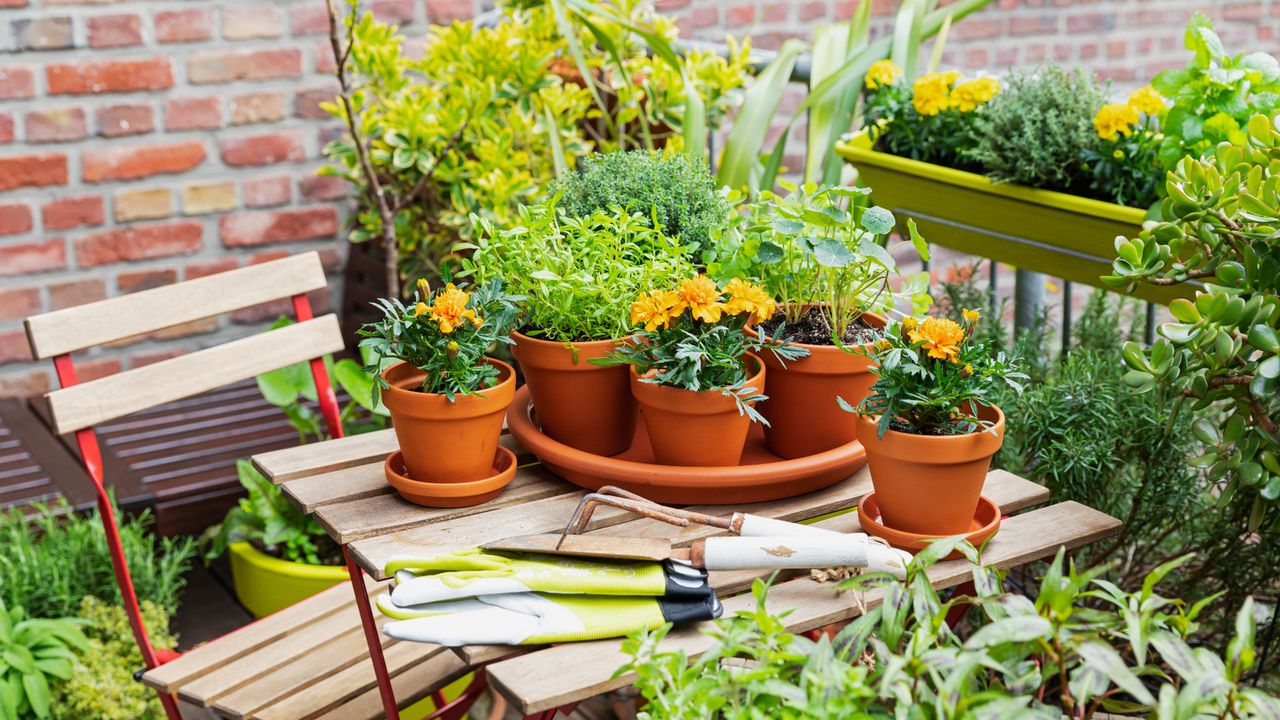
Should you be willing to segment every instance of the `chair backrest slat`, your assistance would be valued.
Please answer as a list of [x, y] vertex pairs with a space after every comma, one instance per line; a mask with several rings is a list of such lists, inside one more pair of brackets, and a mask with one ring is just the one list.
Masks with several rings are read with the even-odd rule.
[[326, 285], [326, 278], [317, 253], [309, 252], [188, 281], [34, 316], [26, 320], [26, 330], [35, 359], [42, 359], [80, 350], [319, 289]]
[[262, 374], [269, 371], [343, 350], [344, 345], [336, 316], [330, 314], [321, 317], [243, 338], [213, 347], [51, 392], [46, 395], [54, 428], [58, 434], [69, 433], [165, 403], [177, 400]]

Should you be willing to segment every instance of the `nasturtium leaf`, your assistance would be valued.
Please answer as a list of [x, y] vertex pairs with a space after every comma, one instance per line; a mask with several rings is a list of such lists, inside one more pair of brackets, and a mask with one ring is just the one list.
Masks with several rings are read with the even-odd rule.
[[867, 209], [863, 215], [861, 224], [864, 229], [874, 234], [881, 235], [891, 232], [895, 225], [895, 216], [888, 210], [878, 206], [874, 206]]
[[833, 239], [824, 239], [814, 243], [814, 257], [818, 264], [825, 267], [845, 267], [856, 260], [855, 256], [843, 243]]

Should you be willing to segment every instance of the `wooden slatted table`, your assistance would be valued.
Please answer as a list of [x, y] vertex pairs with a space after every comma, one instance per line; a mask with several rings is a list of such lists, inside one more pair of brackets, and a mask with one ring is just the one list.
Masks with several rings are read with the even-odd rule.
[[[384, 479], [382, 461], [398, 445], [390, 430], [255, 456], [254, 461], [267, 477], [280, 484], [288, 497], [316, 518], [374, 580], [385, 580], [384, 564], [391, 556], [404, 553], [431, 554], [466, 548], [510, 536], [561, 530], [585, 491], [554, 476], [506, 435], [502, 442], [515, 451], [522, 466], [507, 491], [491, 502], [471, 508], [427, 509], [402, 501]], [[629, 684], [631, 678], [612, 675], [625, 661], [616, 639], [539, 648], [465, 647], [453, 651], [467, 668], [485, 667], [490, 681], [525, 715], [548, 717], [557, 709]], [[1006, 569], [1054, 555], [1059, 547], [1076, 548], [1117, 532], [1120, 521], [1072, 501], [1031, 510], [1049, 499], [1045, 488], [1001, 470], [989, 474], [984, 491], [1009, 516], [984, 551], [984, 563]], [[860, 612], [852, 599], [797, 573], [783, 575], [768, 596], [771, 609], [790, 609], [787, 625], [797, 633], [851, 618]], [[851, 510], [871, 488], [869, 473], [864, 469], [833, 486], [799, 497], [738, 507], [710, 506], [691, 508], [700, 512], [723, 515], [737, 510], [796, 522]], [[678, 528], [602, 506], [593, 515], [587, 532], [606, 535], [671, 537], [680, 546], [721, 531], [701, 525]], [[712, 579], [730, 614], [754, 602], [744, 591], [765, 571], [713, 572]], [[699, 626], [688, 626], [672, 632], [664, 643], [695, 656], [711, 645]], [[959, 585], [971, 576], [965, 560], [938, 563], [929, 573], [937, 588]], [[860, 530], [855, 512], [817, 520], [819, 526], [846, 532]], [[874, 592], [863, 599], [872, 605], [880, 600]]]

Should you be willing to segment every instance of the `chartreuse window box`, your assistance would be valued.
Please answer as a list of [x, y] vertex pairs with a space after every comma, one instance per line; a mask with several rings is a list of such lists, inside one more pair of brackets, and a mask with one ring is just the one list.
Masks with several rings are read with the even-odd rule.
[[[903, 229], [907, 220], [914, 219], [922, 235], [931, 243], [1092, 286], [1103, 287], [1100, 276], [1112, 274], [1116, 236], [1136, 237], [1146, 214], [1145, 210], [1053, 191], [1034, 189], [1013, 184], [997, 184], [982, 175], [875, 151], [866, 131], [836, 145], [837, 152], [857, 169], [861, 183], [872, 189], [875, 203], [892, 211]], [[1138, 286], [1134, 296], [1164, 304], [1177, 297], [1190, 295], [1187, 287]]]
[[348, 579], [346, 567], [307, 564], [283, 560], [264, 553], [247, 542], [233, 542], [228, 547], [234, 590], [239, 601], [256, 617], [263, 617]]

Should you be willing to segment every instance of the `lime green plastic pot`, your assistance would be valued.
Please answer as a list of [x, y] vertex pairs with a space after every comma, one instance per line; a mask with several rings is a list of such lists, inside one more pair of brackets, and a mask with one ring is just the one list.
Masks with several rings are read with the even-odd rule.
[[286, 561], [265, 554], [246, 542], [236, 542], [229, 546], [230, 563], [235, 593], [240, 602], [257, 618], [268, 615], [348, 579], [347, 568], [340, 566], [318, 566]]
[[[894, 212], [904, 229], [906, 218], [914, 219], [924, 239], [934, 244], [1095, 287], [1103, 287], [1099, 276], [1111, 274], [1117, 236], [1134, 237], [1140, 230], [1146, 211], [1063, 193], [1007, 184], [996, 184], [985, 176], [875, 151], [866, 131], [836, 145], [837, 153], [857, 169], [861, 183], [872, 189], [875, 203]], [[1164, 304], [1177, 297], [1190, 296], [1192, 288], [1140, 285], [1135, 296]]]

